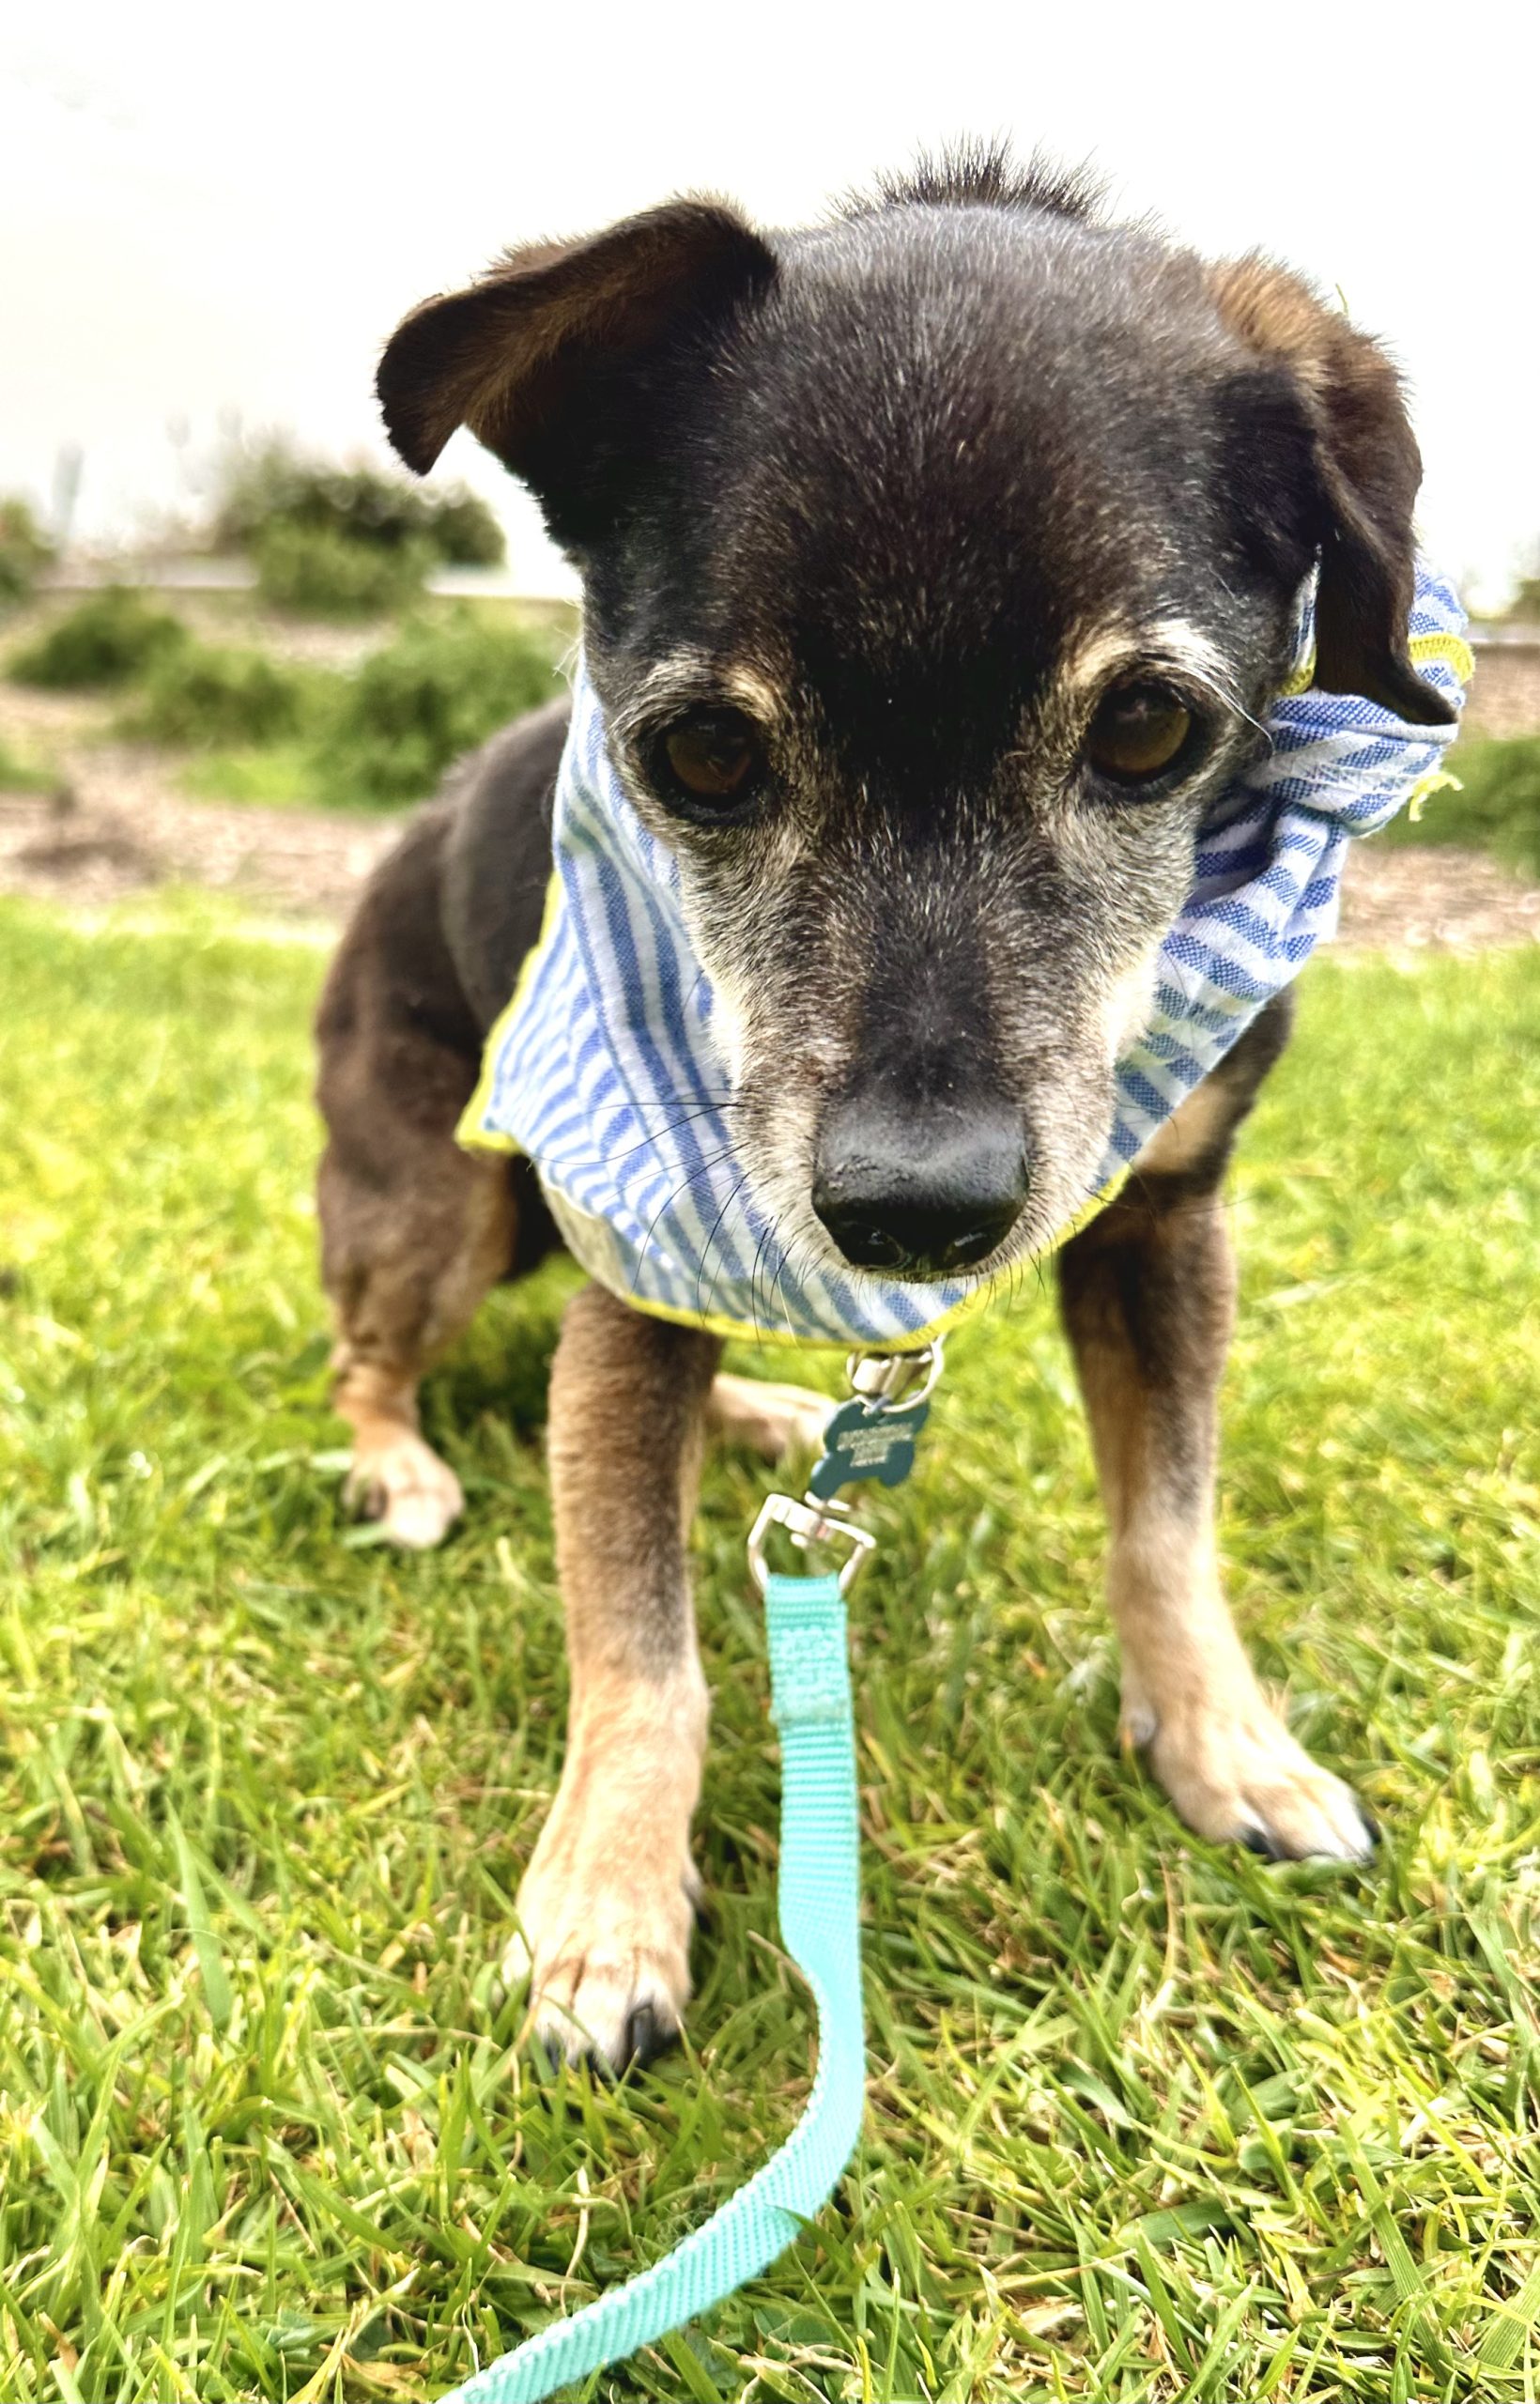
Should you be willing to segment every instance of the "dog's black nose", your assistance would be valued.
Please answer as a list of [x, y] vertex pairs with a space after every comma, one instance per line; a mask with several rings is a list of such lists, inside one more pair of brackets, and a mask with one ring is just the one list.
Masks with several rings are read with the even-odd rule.
[[1029, 1170], [1021, 1122], [1001, 1104], [905, 1110], [858, 1096], [837, 1105], [825, 1121], [819, 1143], [811, 1197], [814, 1210], [847, 1260], [858, 1267], [901, 1277], [935, 1277], [962, 1272], [986, 1258], [1009, 1233], [1028, 1196]]

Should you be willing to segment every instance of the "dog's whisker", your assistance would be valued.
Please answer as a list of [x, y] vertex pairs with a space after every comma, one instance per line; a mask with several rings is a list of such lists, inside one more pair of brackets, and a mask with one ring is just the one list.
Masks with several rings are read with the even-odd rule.
[[767, 1310], [778, 1312], [787, 1333], [794, 1333], [794, 1324], [788, 1296], [793, 1285], [793, 1264], [797, 1246], [804, 1240], [794, 1220], [789, 1232], [784, 1232], [785, 1221], [783, 1213], [777, 1223], [779, 1261], [766, 1295]]
[[[716, 1095], [708, 1088], [693, 1088], [686, 1106], [693, 1110], [724, 1110], [742, 1106], [741, 1097], [731, 1091]], [[640, 1120], [664, 1112], [675, 1111], [679, 1106], [678, 1101], [669, 1100], [652, 1103], [632, 1101], [626, 1105], [630, 1114]]]
[[716, 1244], [725, 1216], [743, 1190], [747, 1180], [746, 1175], [741, 1169], [718, 1210], [703, 1249], [696, 1281], [697, 1310], [708, 1317], [714, 1308], [721, 1273], [720, 1264], [713, 1278], [711, 1291], [702, 1304], [701, 1287], [712, 1251]]
[[763, 1343], [764, 1333], [760, 1322], [758, 1301], [760, 1270], [766, 1244], [772, 1240], [774, 1220], [767, 1220], [762, 1226], [748, 1282], [748, 1296], [756, 1341]]
[[652, 1218], [642, 1243], [639, 1248], [637, 1265], [633, 1272], [630, 1290], [633, 1299], [639, 1299], [639, 1282], [642, 1264], [652, 1247], [659, 1222], [700, 1179], [723, 1160], [733, 1157], [731, 1148], [714, 1158], [703, 1161], [686, 1177], [679, 1180], [666, 1195]]
[[[753, 1272], [753, 1286], [757, 1306], [768, 1313], [773, 1302], [774, 1276], [768, 1286], [764, 1284], [766, 1254], [773, 1264], [781, 1256], [778, 1237], [778, 1219], [773, 1216], [767, 1223], [761, 1244], [757, 1250]], [[762, 1333], [768, 1331], [761, 1329], [756, 1315], [756, 1330]]]
[[[614, 1163], [624, 1162], [668, 1141], [671, 1136], [683, 1133], [686, 1128], [716, 1117], [716, 1108], [709, 1107], [677, 1116], [670, 1124], [648, 1134], [634, 1145], [605, 1153], [606, 1160]], [[735, 1148], [729, 1146], [729, 1153]]]
[[793, 1256], [796, 1240], [794, 1232], [791, 1244], [781, 1247], [780, 1263], [771, 1286], [768, 1300], [771, 1308], [778, 1307], [786, 1321], [788, 1331], [793, 1332], [791, 1310], [786, 1298], [790, 1289], [789, 1281]]

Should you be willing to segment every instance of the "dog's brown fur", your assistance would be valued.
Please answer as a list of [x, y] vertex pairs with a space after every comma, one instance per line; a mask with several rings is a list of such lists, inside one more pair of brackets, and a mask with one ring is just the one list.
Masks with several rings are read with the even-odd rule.
[[611, 2061], [651, 2053], [674, 2031], [688, 1986], [687, 1949], [696, 1888], [688, 1840], [704, 1752], [708, 1710], [688, 1587], [685, 1546], [699, 1480], [707, 1403], [720, 1346], [716, 1338], [644, 1318], [595, 1286], [578, 1296], [566, 1314], [551, 1376], [549, 1451], [558, 1564], [564, 1601], [572, 1687], [568, 1748], [561, 1787], [520, 1889], [516, 1967], [528, 1958], [544, 2026], [574, 2050], [589, 2044]]
[[1208, 1837], [1240, 1839], [1270, 1856], [1362, 1852], [1365, 1822], [1348, 1787], [1310, 1761], [1263, 1695], [1221, 1595], [1214, 1533], [1218, 1387], [1233, 1322], [1235, 1276], [1219, 1186], [1238, 1125], [1286, 1037], [1289, 1009], [1276, 1002], [1154, 1140], [1130, 1184], [1059, 1256], [1062, 1311], [1073, 1347], [1110, 1523], [1109, 1595], [1123, 1654], [1122, 1723], [1127, 1743], [1142, 1749], [1185, 1820]]
[[463, 1505], [457, 1480], [418, 1434], [416, 1390], [424, 1371], [467, 1327], [488, 1288], [513, 1267], [518, 1218], [514, 1174], [506, 1165], [476, 1158], [454, 1146], [454, 1130], [472, 1088], [480, 1038], [434, 913], [444, 824], [442, 812], [424, 814], [366, 892], [331, 970], [317, 1020], [321, 1065], [317, 1096], [331, 1136], [318, 1174], [323, 1274], [337, 1318], [335, 1403], [354, 1430], [353, 1498], [405, 1544], [436, 1543]]

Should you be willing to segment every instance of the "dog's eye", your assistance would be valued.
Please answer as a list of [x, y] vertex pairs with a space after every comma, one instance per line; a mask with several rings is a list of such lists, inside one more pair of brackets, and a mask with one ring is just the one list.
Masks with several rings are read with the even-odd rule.
[[654, 786], [664, 802], [685, 816], [709, 824], [743, 813], [759, 794], [766, 771], [762, 741], [747, 717], [733, 708], [700, 708], [667, 729], [654, 742], [649, 763]]
[[1133, 681], [1113, 686], [1102, 696], [1086, 740], [1085, 756], [1094, 770], [1113, 782], [1132, 786], [1151, 781], [1170, 769], [1188, 744], [1194, 726], [1191, 713], [1174, 691], [1153, 681]]

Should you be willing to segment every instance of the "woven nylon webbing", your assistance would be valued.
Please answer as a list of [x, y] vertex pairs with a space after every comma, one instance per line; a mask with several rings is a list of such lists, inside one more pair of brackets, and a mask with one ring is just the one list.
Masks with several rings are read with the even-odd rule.
[[834, 1579], [769, 1576], [765, 1596], [772, 1698], [783, 1762], [778, 1907], [782, 1942], [811, 1989], [816, 2006], [819, 2055], [815, 2081], [804, 2115], [779, 2150], [706, 2222], [662, 2259], [562, 2321], [554, 2322], [454, 2390], [441, 2404], [531, 2404], [630, 2353], [715, 2305], [771, 2264], [829, 2197], [856, 2141], [863, 2110], [865, 2057], [859, 1963], [857, 1826], [853, 1728], [843, 1598]]

